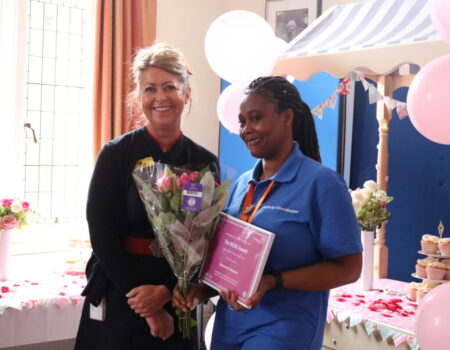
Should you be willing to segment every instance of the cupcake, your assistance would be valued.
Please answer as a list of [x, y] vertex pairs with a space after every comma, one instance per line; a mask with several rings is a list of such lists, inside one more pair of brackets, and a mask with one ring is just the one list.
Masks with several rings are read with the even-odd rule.
[[427, 257], [427, 258], [417, 260], [416, 269], [416, 276], [420, 278], [427, 278], [426, 267], [429, 262], [434, 262], [439, 261], [436, 259], [431, 257]]
[[445, 278], [447, 269], [447, 265], [445, 263], [439, 262], [428, 262], [426, 267], [427, 279], [434, 280], [442, 280]]
[[447, 267], [445, 277], [444, 279], [446, 280], [450, 280], [450, 259], [443, 259], [445, 260], [441, 260], [441, 264], [442, 263], [446, 264], [446, 269]]
[[419, 287], [416, 292], [416, 302], [419, 303], [420, 303], [423, 298], [428, 291], [428, 289], [423, 287]]
[[440, 251], [441, 255], [443, 255], [450, 256], [450, 238], [448, 237], [446, 238], [439, 239], [438, 243], [438, 247]]
[[422, 236], [421, 244], [422, 250], [422, 251], [427, 254], [436, 254], [438, 249], [438, 247], [439, 237], [432, 235], [426, 234]]
[[410, 282], [407, 289], [407, 298], [412, 301], [416, 301], [416, 296], [417, 290], [419, 286], [419, 283], [415, 282]]

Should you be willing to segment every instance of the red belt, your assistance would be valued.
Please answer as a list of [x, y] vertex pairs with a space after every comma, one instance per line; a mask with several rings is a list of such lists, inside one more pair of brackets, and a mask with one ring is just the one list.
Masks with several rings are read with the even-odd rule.
[[138, 237], [126, 236], [125, 247], [126, 251], [130, 253], [148, 255], [153, 255], [152, 251], [150, 247], [153, 241], [153, 239], [143, 238]]

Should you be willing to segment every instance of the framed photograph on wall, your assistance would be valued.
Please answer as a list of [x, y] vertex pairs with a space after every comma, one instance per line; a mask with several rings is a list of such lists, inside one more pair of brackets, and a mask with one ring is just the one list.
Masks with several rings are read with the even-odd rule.
[[272, 27], [276, 36], [288, 42], [289, 42], [304, 30], [318, 15], [320, 11], [321, 0], [266, 0], [266, 20]]

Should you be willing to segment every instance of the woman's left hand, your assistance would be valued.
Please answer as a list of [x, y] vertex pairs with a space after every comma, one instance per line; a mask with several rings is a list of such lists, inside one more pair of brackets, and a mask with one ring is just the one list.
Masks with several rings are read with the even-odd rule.
[[133, 310], [142, 317], [148, 317], [161, 309], [165, 304], [171, 300], [172, 295], [166, 286], [162, 285], [144, 285], [134, 288], [125, 295], [128, 299], [128, 303]]
[[[257, 291], [249, 298], [243, 302], [250, 307], [248, 308], [253, 310], [260, 301], [268, 290], [272, 289], [275, 285], [275, 281], [272, 275], [263, 275], [260, 281]], [[231, 306], [237, 311], [243, 311], [248, 309], [244, 307], [238, 303], [238, 298], [237, 294], [230, 290], [226, 291], [223, 291], [219, 293], [222, 298]]]

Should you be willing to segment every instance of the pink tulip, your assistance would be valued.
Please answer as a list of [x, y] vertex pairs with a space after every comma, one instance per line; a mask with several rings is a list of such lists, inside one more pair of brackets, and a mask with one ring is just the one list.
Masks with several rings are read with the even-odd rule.
[[177, 178], [177, 185], [179, 188], [183, 188], [185, 183], [191, 182], [189, 175], [188, 175], [185, 173], [184, 173]]
[[23, 200], [22, 205], [23, 212], [27, 212], [29, 209], [29, 203], [28, 201], [24, 201]]
[[10, 207], [14, 200], [9, 198], [6, 198], [0, 201], [0, 202], [2, 206], [6, 207]]
[[172, 178], [170, 177], [165, 177], [158, 179], [158, 180], [156, 184], [157, 188], [163, 193], [168, 192], [172, 189]]
[[14, 215], [10, 214], [5, 216], [0, 220], [0, 230], [4, 230], [6, 231], [11, 230], [17, 227], [19, 223], [15, 217]]
[[195, 171], [191, 173], [190, 172], [189, 179], [190, 177], [190, 182], [193, 182], [199, 177], [200, 173], [201, 172]]

